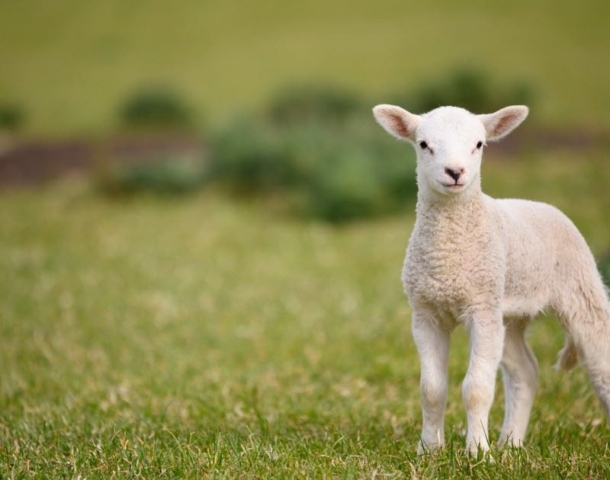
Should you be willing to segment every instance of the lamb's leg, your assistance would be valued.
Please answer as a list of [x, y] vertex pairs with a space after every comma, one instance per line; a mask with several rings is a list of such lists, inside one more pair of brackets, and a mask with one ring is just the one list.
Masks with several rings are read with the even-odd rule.
[[508, 444], [514, 446], [522, 446], [527, 428], [537, 386], [538, 367], [537, 362], [524, 337], [526, 322], [513, 323], [508, 322], [505, 338], [503, 354], [501, 362], [505, 395], [505, 417], [499, 441], [500, 444]]
[[484, 451], [489, 450], [488, 423], [488, 416], [493, 402], [495, 386], [495, 380], [502, 355], [505, 329], [500, 311], [492, 314], [479, 314], [474, 316], [468, 325], [470, 336], [470, 360], [468, 370], [462, 386], [462, 393], [467, 415], [467, 427], [466, 448], [475, 454], [480, 449]]
[[583, 364], [588, 372], [591, 382], [604, 409], [606, 416], [610, 421], [610, 308], [608, 315], [604, 313], [603, 317], [591, 318], [593, 312], [585, 311], [585, 314], [591, 314], [589, 318], [582, 314], [571, 318], [572, 324], [569, 332], [577, 347]]
[[421, 376], [420, 380], [423, 422], [421, 437], [418, 449], [418, 454], [444, 446], [444, 418], [447, 396], [447, 378], [449, 343], [450, 332], [439, 327], [431, 316], [425, 312], [419, 312], [415, 311], [413, 315], [412, 330], [414, 339], [419, 353], [421, 364]]
[[[607, 349], [596, 357], [585, 355], [585, 363], [591, 381], [604, 410], [607, 419], [610, 420], [610, 376], [609, 353]], [[600, 362], [600, 358], [602, 355], [605, 357], [604, 361]], [[609, 336], [605, 338], [610, 338]]]
[[566, 360], [566, 348], [574, 349], [578, 352], [577, 356], [586, 368], [592, 383], [607, 416], [610, 421], [610, 304], [607, 291], [599, 275], [592, 256], [587, 252], [586, 258], [581, 262], [582, 271], [572, 272], [572, 284], [568, 283], [558, 294], [553, 306], [566, 330], [574, 347], [568, 343], [561, 356], [564, 365], [570, 366], [571, 362]]

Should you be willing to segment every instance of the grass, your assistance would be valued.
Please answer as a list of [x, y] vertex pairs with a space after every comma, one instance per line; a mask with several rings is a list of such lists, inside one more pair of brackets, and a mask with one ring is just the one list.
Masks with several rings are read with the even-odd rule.
[[[527, 449], [494, 451], [495, 464], [467, 457], [463, 451], [465, 419], [459, 388], [467, 365], [467, 341], [461, 329], [455, 332], [450, 367], [450, 397], [447, 415], [448, 447], [437, 455], [418, 457], [414, 454], [420, 426], [417, 355], [409, 333], [409, 310], [398, 278], [413, 213], [336, 228], [274, 215], [257, 203], [236, 203], [213, 191], [182, 198], [137, 197], [126, 201], [107, 201], [93, 194], [83, 181], [69, 181], [42, 189], [0, 192], [0, 366], [0, 477], [167, 478], [403, 478], [565, 478], [606, 478], [610, 473], [609, 439], [602, 411], [582, 370], [561, 374], [550, 369], [564, 338], [557, 323], [548, 317], [533, 325], [529, 337], [541, 365], [541, 383], [530, 426]], [[570, 214], [598, 252], [608, 248], [608, 198], [604, 190], [610, 175], [606, 153], [592, 152], [577, 163], [568, 154], [544, 155], [533, 153], [512, 161], [497, 159], [485, 162], [485, 187], [494, 194], [511, 193], [555, 202]], [[491, 414], [492, 440], [497, 438], [502, 416], [501, 388]]]
[[117, 128], [119, 108], [134, 91], [151, 84], [169, 84], [176, 87], [198, 112], [200, 123], [215, 125], [231, 118], [238, 111], [260, 108], [272, 94], [285, 84], [308, 81], [326, 81], [362, 91], [372, 104], [390, 101], [390, 93], [410, 91], [416, 86], [447, 74], [457, 65], [474, 65], [489, 71], [492, 80], [503, 84], [522, 79], [533, 84], [537, 94], [533, 114], [543, 123], [562, 126], [581, 125], [587, 128], [608, 128], [610, 65], [607, 59], [609, 3], [605, 0], [573, 1], [518, 0], [505, 4], [472, 0], [458, 3], [441, 0], [430, 2], [364, 1], [350, 2], [314, 0], [297, 4], [270, 0], [263, 2], [230, 2], [214, 0], [203, 2], [88, 2], [64, 0], [58, 2], [6, 0], [0, 4], [0, 30], [4, 36], [0, 46], [0, 99], [25, 106], [25, 133], [62, 136], [105, 133]]

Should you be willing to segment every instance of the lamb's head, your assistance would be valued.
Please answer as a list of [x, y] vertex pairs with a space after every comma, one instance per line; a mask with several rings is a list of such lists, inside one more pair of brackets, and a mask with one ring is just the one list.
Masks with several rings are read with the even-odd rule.
[[475, 188], [480, 188], [480, 170], [483, 146], [489, 141], [499, 140], [511, 132], [527, 117], [528, 108], [524, 106], [510, 106], [491, 114], [476, 115], [457, 107], [441, 107], [422, 115], [412, 114], [399, 107], [390, 105], [378, 105], [373, 110], [377, 122], [389, 133], [399, 139], [410, 141], [415, 147], [417, 154], [418, 185], [420, 189], [447, 196], [459, 195]]

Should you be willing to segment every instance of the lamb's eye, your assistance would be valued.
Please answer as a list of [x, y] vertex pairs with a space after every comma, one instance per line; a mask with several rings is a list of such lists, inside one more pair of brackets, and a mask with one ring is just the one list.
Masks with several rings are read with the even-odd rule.
[[477, 149], [481, 149], [483, 145], [483, 142], [481, 141], [479, 141], [476, 146]]
[[421, 141], [419, 144], [420, 147], [424, 150], [428, 148], [428, 146], [426, 142], [425, 141]]

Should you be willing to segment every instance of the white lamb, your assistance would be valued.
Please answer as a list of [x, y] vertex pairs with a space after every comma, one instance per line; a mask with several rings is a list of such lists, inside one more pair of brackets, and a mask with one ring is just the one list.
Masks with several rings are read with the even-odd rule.
[[525, 341], [524, 333], [529, 321], [547, 307], [555, 311], [567, 333], [566, 345], [559, 354], [558, 366], [567, 370], [582, 360], [606, 412], [610, 416], [610, 301], [587, 244], [572, 222], [557, 209], [544, 203], [511, 199], [495, 200], [481, 192], [480, 171], [483, 146], [489, 141], [499, 140], [518, 126], [528, 115], [526, 106], [510, 106], [488, 115], [475, 115], [458, 107], [442, 107], [420, 116], [396, 106], [380, 105], [373, 109], [376, 120], [391, 135], [414, 144], [417, 152], [418, 197], [416, 222], [408, 247], [402, 275], [403, 284], [413, 310], [412, 330], [421, 360], [421, 393], [423, 421], [419, 453], [444, 445], [444, 412], [446, 404], [450, 332], [457, 324], [463, 324], [470, 334], [470, 359], [462, 390], [467, 416], [466, 448], [472, 452], [489, 449], [488, 418], [493, 399], [497, 369], [501, 366], [506, 395], [504, 420], [499, 443], [518, 446], [523, 444], [537, 385], [537, 361]]

